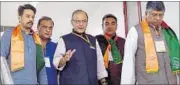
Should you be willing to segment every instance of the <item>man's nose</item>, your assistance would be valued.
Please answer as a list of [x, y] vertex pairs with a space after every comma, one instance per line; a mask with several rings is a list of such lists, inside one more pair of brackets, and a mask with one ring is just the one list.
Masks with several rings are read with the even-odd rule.
[[83, 21], [80, 21], [79, 24], [82, 25], [83, 25]]
[[34, 21], [34, 17], [29, 17], [29, 19], [32, 23]]
[[50, 28], [48, 28], [45, 30], [49, 32], [50, 30]]
[[163, 16], [160, 14], [156, 14], [158, 15], [154, 18], [159, 21], [160, 20], [161, 20]]
[[111, 24], [110, 24], [106, 27], [111, 28], [114, 26]]
[[156, 19], [157, 20], [159, 21], [160, 20], [160, 16], [157, 16]]

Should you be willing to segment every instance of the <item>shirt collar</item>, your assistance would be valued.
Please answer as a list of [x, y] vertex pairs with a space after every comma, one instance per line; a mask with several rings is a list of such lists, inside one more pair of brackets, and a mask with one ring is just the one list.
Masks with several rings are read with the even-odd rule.
[[161, 31], [161, 27], [162, 29], [161, 25], [158, 26], [158, 30], [157, 27], [156, 29], [154, 25], [150, 24], [149, 23], [149, 27], [152, 28], [153, 28], [154, 32], [156, 30]]
[[85, 37], [86, 33], [85, 32], [81, 33], [79, 33], [73, 29], [73, 33], [74, 33], [81, 36], [86, 39], [86, 35]]
[[[30, 33], [26, 35], [31, 35], [35, 32], [31, 29], [30, 28]], [[24, 30], [21, 29], [22, 32], [26, 34]]]

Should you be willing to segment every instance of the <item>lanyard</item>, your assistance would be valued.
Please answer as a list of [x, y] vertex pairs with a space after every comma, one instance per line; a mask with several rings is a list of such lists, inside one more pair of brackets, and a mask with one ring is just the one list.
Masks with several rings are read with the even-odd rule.
[[86, 39], [83, 37], [73, 32], [71, 33], [81, 38], [87, 42], [89, 44], [90, 44], [91, 47], [92, 45], [88, 37], [87, 36], [87, 35], [84, 36], [88, 39]]

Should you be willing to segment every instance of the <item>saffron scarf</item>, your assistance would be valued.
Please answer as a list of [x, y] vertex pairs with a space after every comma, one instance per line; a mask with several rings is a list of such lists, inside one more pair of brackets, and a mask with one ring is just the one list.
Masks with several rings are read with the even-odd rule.
[[[23, 35], [21, 30], [20, 25], [19, 25], [15, 27], [12, 32], [11, 41], [11, 65], [10, 67], [12, 72], [14, 72], [24, 68], [25, 64], [23, 63], [25, 62], [24, 59], [25, 61], [24, 57], [25, 53], [24, 52], [24, 40]], [[43, 57], [42, 45], [40, 39], [38, 35], [33, 32], [33, 36], [36, 46], [36, 69], [38, 74], [43, 67], [44, 67], [45, 63]]]
[[106, 68], [108, 68], [109, 60], [109, 52], [110, 50], [113, 58], [113, 62], [116, 64], [118, 64], [122, 63], [122, 57], [116, 45], [116, 42], [115, 41], [117, 40], [117, 36], [116, 35], [114, 40], [112, 39], [105, 33], [104, 36], [108, 42], [108, 45], [104, 55], [104, 63]]
[[[170, 59], [171, 69], [174, 74], [179, 73], [180, 73], [180, 56], [179, 52], [180, 46], [177, 38], [175, 34], [171, 28], [163, 21], [161, 24], [162, 30], [162, 32], [165, 38], [166, 43], [167, 43], [169, 54]], [[142, 28], [144, 35], [145, 48], [146, 58], [146, 71], [147, 73], [151, 73], [158, 72], [159, 69], [158, 62], [157, 54], [156, 54], [154, 42], [151, 34], [149, 26], [146, 20], [144, 19], [141, 23]]]

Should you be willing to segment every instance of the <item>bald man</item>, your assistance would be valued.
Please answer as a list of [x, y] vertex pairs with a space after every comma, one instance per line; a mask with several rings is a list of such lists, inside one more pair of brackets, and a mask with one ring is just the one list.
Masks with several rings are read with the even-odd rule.
[[56, 49], [53, 62], [56, 68], [61, 71], [60, 74], [60, 80], [59, 78], [60, 85], [98, 85], [98, 79], [102, 85], [107, 85], [106, 82], [105, 77], [107, 77], [107, 73], [105, 68], [104, 66], [103, 57], [99, 46], [95, 37], [85, 33], [86, 28], [88, 23], [88, 16], [86, 12], [82, 10], [77, 10], [73, 12], [72, 17], [71, 24], [72, 22], [73, 29], [71, 33], [63, 36], [59, 39], [57, 49]]

